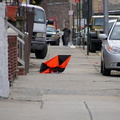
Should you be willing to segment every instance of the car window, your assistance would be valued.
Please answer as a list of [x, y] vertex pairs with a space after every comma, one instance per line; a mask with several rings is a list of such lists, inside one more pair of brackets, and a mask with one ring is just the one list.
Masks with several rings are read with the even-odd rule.
[[94, 22], [94, 26], [103, 26], [104, 23], [103, 18], [95, 18]]
[[108, 26], [109, 28], [108, 29], [108, 33], [109, 33], [112, 27], [115, 22], [109, 22]]
[[[31, 12], [34, 11], [34, 22], [36, 23], [45, 24], [46, 23], [46, 19], [45, 12], [42, 10], [38, 8], [29, 7], [29, 5], [27, 9]], [[23, 10], [22, 6], [20, 9], [21, 14], [20, 12], [21, 16], [23, 16], [22, 10]], [[23, 7], [24, 7], [24, 6], [23, 5]], [[26, 8], [25, 7], [25, 9], [26, 9]]]
[[55, 28], [53, 27], [47, 27], [47, 32], [56, 32]]
[[110, 36], [110, 40], [120, 40], [120, 25], [115, 25], [114, 30], [113, 28], [112, 32]]
[[35, 8], [34, 11], [35, 9], [35, 16], [34, 21], [36, 22], [45, 23], [45, 18], [44, 11], [43, 11], [39, 9]]
[[115, 22], [110, 22], [109, 25], [109, 31], [111, 28], [114, 23]]
[[[104, 24], [104, 17], [102, 18], [95, 18], [94, 21], [94, 26], [103, 26]], [[107, 19], [112, 20], [117, 19], [117, 17], [110, 17]]]

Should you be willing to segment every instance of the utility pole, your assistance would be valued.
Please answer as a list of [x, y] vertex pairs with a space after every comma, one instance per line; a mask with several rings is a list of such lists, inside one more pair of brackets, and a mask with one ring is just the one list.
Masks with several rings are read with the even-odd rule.
[[[77, 24], [76, 31], [78, 34], [78, 32], [79, 20], [78, 21], [79, 17], [79, 4], [80, 3], [76, 2], [76, 7], [77, 19]], [[78, 44], [78, 35], [77, 33], [77, 37], [76, 35], [77, 39], [76, 44]]]
[[103, 4], [104, 8], [104, 32], [107, 36], [108, 34], [108, 0], [104, 0], [104, 6]]
[[76, 44], [79, 45], [80, 45], [80, 41], [81, 37], [78, 42], [78, 37], [80, 36], [81, 24], [81, 7], [80, 0], [75, 0], [76, 4], [76, 8], [77, 16], [77, 26], [76, 30], [77, 34], [77, 39]]
[[89, 55], [89, 40], [90, 38], [89, 33], [89, 29], [90, 17], [90, 2], [91, 1], [87, 0], [87, 7], [88, 5], [87, 9], [88, 7], [87, 14], [87, 55]]
[[71, 32], [70, 37], [70, 45], [72, 45], [72, 26], [73, 20], [72, 22], [73, 18], [72, 20], [73, 13], [72, 6], [72, 1], [74, 0], [70, 0], [70, 9], [69, 13], [70, 17], [70, 28]]
[[79, 23], [78, 34], [80, 38], [80, 42], [79, 40], [80, 43], [81, 39], [80, 35], [81, 37], [81, 4], [80, 0], [79, 0], [78, 5], [79, 3], [79, 9], [78, 7], [79, 13], [78, 12], [79, 16], [78, 20], [79, 18]]

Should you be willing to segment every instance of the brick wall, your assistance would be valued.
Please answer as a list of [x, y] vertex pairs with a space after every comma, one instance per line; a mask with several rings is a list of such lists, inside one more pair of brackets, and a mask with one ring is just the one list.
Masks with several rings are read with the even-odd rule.
[[[69, 0], [60, 0], [62, 1], [58, 0], [53, 0], [47, 1], [49, 0], [44, 0], [41, 5], [45, 10], [46, 12], [47, 18], [57, 18], [58, 28], [62, 30], [64, 28], [65, 24], [68, 24], [69, 26], [70, 18], [69, 14], [68, 14], [70, 9], [70, 5]], [[74, 5], [73, 8], [75, 12], [76, 10], [75, 6]]]
[[8, 38], [8, 64], [9, 78], [10, 86], [11, 84], [11, 82], [17, 77], [18, 71], [18, 49], [17, 36], [15, 35], [16, 36], [9, 35]]

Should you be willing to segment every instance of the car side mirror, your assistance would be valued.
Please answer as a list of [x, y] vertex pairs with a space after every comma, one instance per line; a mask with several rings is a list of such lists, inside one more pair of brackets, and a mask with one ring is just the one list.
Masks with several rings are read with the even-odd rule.
[[98, 37], [100, 40], [107, 40], [107, 35], [105, 34], [99, 34]]

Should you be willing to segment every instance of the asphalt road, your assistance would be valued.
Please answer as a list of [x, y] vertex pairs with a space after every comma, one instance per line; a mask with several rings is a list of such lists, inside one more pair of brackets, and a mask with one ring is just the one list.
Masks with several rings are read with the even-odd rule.
[[[0, 116], [1, 120], [22, 120], [20, 119], [27, 120], [35, 120], [39, 119], [44, 120], [120, 120], [120, 76], [119, 72], [113, 71], [111, 76], [107, 77], [100, 74], [100, 53], [91, 53], [87, 55], [86, 49], [84, 50], [80, 47], [74, 48], [62, 46], [49, 46], [49, 51], [47, 56], [44, 60], [40, 60], [35, 58], [34, 54], [31, 54], [30, 65], [30, 73], [26, 76], [19, 76], [17, 80], [14, 81], [13, 85], [10, 90], [10, 96], [8, 100], [0, 99]], [[39, 69], [42, 62], [46, 61], [57, 55], [72, 55], [70, 62], [63, 73], [41, 74], [39, 73]]]

